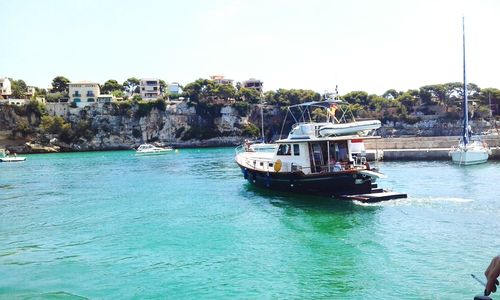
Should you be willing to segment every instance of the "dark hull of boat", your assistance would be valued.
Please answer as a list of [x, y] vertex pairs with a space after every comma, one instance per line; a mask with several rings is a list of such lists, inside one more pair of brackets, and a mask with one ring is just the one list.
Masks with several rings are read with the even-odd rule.
[[252, 184], [264, 188], [289, 192], [295, 193], [310, 194], [333, 196], [361, 194], [370, 193], [372, 188], [372, 182], [370, 177], [354, 172], [320, 173], [319, 174], [305, 175], [301, 172], [285, 173], [277, 173], [257, 171], [240, 166], [244, 177]]

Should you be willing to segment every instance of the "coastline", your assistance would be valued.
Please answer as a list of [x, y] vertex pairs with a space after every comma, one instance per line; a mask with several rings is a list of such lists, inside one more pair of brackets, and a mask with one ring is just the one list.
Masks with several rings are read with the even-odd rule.
[[[449, 160], [448, 151], [457, 144], [459, 136], [434, 136], [432, 137], [389, 137], [365, 141], [365, 145], [367, 152], [367, 156], [369, 160], [379, 159], [388, 161], [397, 160]], [[111, 151], [120, 150], [130, 150], [134, 149], [139, 145], [118, 145], [96, 148], [85, 148], [78, 150], [56, 146], [56, 145], [47, 146], [29, 143], [31, 142], [21, 139], [10, 140], [4, 133], [0, 132], [0, 149], [9, 149], [18, 154], [33, 154], [75, 152]], [[203, 140], [190, 140], [185, 142], [161, 143], [178, 149], [189, 148], [205, 148], [228, 147], [235, 147], [242, 144], [246, 137], [234, 136], [232, 137], [219, 137]], [[500, 135], [490, 135], [481, 137], [484, 142], [486, 142], [492, 151], [491, 160], [500, 160]]]

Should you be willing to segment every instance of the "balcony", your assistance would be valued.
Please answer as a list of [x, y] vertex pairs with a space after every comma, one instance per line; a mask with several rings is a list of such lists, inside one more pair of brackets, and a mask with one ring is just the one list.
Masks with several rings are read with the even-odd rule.
[[87, 97], [95, 97], [95, 95], [92, 91], [88, 91], [90, 92], [87, 92]]
[[80, 93], [76, 92], [70, 96], [75, 97], [82, 97], [82, 95]]

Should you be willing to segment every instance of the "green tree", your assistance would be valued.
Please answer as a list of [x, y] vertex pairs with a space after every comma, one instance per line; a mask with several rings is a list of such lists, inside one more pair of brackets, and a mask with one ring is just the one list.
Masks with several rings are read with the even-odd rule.
[[237, 95], [239, 99], [246, 101], [250, 103], [259, 103], [260, 101], [260, 94], [257, 90], [248, 88], [241, 87]]
[[165, 81], [160, 79], [159, 82], [160, 90], [160, 94], [162, 94], [166, 91], [167, 85]]
[[107, 81], [106, 81], [103, 86], [101, 90], [102, 93], [105, 94], [109, 94], [113, 92], [114, 91], [123, 91], [123, 86], [119, 84], [116, 80], [111, 79]]
[[70, 124], [65, 121], [61, 116], [53, 116], [45, 115], [41, 117], [41, 120], [40, 127], [43, 133], [55, 134], [59, 134], [63, 132], [63, 131], [71, 128]]
[[257, 137], [261, 134], [259, 134], [260, 131], [258, 127], [252, 123], [250, 121], [243, 126], [243, 129], [242, 134], [246, 136]]
[[[480, 103], [487, 107], [492, 111], [498, 112], [499, 111], [497, 102], [498, 103], [500, 103], [500, 89], [494, 88], [486, 88], [482, 89], [480, 94], [478, 98], [479, 98]], [[492, 105], [490, 108], [490, 100]]]
[[403, 92], [398, 92], [394, 89], [390, 89], [388, 90], [381, 96], [387, 99], [389, 99], [393, 100], [400, 96], [402, 93]]
[[140, 80], [134, 77], [130, 77], [132, 78], [128, 78], [123, 84], [123, 88], [131, 94], [140, 92], [139, 90]]
[[363, 106], [367, 106], [368, 104], [368, 93], [367, 93], [363, 91], [353, 91], [341, 97], [344, 100], [351, 104], [359, 104]]
[[57, 102], [61, 99], [65, 97], [66, 96], [62, 93], [59, 92], [55, 93], [48, 93], [46, 96], [46, 101], [49, 102]]
[[20, 99], [25, 97], [25, 95], [27, 91], [27, 86], [25, 82], [23, 80], [19, 79], [20, 80], [12, 80], [11, 88], [12, 90], [12, 98]]
[[58, 92], [65, 94], [69, 93], [68, 92], [68, 86], [70, 82], [70, 80], [63, 76], [58, 76], [54, 78], [52, 82], [52, 91], [53, 93]]
[[227, 99], [233, 99], [236, 97], [237, 91], [233, 85], [229, 84], [216, 84], [214, 88], [214, 93], [218, 98]]
[[415, 111], [417, 105], [418, 105], [420, 100], [418, 96], [418, 91], [416, 90], [407, 90], [409, 91], [403, 93], [395, 99], [402, 105], [406, 107], [407, 111]]
[[30, 100], [26, 105], [26, 111], [28, 114], [32, 113], [36, 115], [34, 116], [40, 117], [46, 113], [46, 105], [36, 100]]
[[211, 80], [205, 79], [200, 78], [194, 82], [188, 84], [184, 87], [183, 92], [183, 97], [189, 98], [189, 102], [197, 103], [201, 100], [206, 101], [206, 97], [213, 96], [213, 91], [215, 86], [215, 82]]
[[116, 98], [123, 98], [125, 97], [125, 93], [121, 90], [113, 90], [111, 94]]

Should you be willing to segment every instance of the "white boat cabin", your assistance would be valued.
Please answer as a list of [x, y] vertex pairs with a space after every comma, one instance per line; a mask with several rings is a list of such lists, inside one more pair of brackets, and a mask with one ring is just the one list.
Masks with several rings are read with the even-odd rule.
[[357, 136], [344, 136], [340, 137], [336, 137], [308, 139], [286, 139], [277, 141], [275, 151], [271, 152], [246, 152], [247, 155], [238, 156], [237, 159], [241, 165], [245, 165], [257, 171], [270, 172], [296, 172], [300, 171], [307, 175], [308, 174], [349, 171], [350, 170], [364, 170], [368, 169], [365, 154], [363, 139], [370, 139], [378, 137], [365, 137], [362, 139]]

